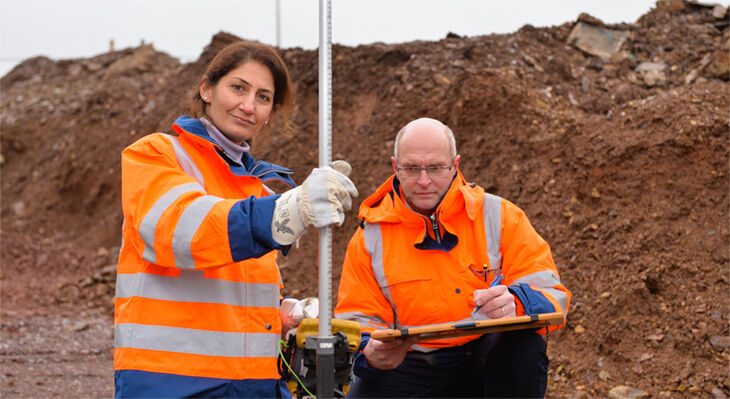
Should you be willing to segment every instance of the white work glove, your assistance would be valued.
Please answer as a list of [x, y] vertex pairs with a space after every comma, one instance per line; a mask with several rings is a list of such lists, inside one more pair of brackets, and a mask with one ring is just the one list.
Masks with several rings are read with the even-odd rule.
[[303, 318], [318, 318], [319, 304], [318, 298], [314, 297], [310, 297], [302, 300], [298, 300], [291, 298], [284, 299], [281, 304], [280, 309], [280, 313], [282, 324], [282, 331], [288, 331], [297, 327]]
[[276, 201], [274, 212], [271, 223], [272, 236], [274, 240], [281, 245], [290, 245], [303, 233], [306, 228], [313, 226], [319, 228], [334, 224], [341, 225], [344, 220], [344, 211], [350, 209], [352, 205], [352, 198], [358, 197], [358, 191], [348, 176], [351, 171], [351, 166], [345, 161], [339, 160], [334, 162], [331, 167], [315, 168], [300, 186], [285, 192]]

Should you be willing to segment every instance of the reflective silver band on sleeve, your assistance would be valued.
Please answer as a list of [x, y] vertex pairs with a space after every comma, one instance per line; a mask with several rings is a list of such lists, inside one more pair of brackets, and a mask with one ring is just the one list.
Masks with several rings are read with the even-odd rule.
[[552, 271], [548, 270], [543, 270], [523, 276], [515, 280], [513, 284], [515, 285], [521, 283], [527, 284], [534, 287], [543, 288], [551, 288], [561, 284], [560, 280], [556, 274]]
[[562, 309], [561, 309], [565, 316], [567, 316], [566, 307], [567, 309], [567, 299], [568, 301], [567, 294], [564, 292], [556, 289], [550, 288], [545, 288], [542, 290], [551, 295], [560, 305]]
[[559, 278], [553, 271], [548, 270], [544, 270], [523, 276], [514, 281], [513, 286], [521, 283], [526, 284], [532, 287], [538, 288], [546, 292], [556, 299], [562, 308], [564, 314], [567, 306], [567, 293], [554, 288], [562, 283]]
[[186, 193], [198, 191], [200, 192], [204, 191], [202, 186], [197, 183], [187, 183], [174, 187], [160, 197], [150, 209], [145, 216], [142, 221], [139, 228], [139, 234], [145, 245], [143, 253], [143, 259], [151, 263], [156, 263], [156, 254], [154, 249], [155, 239], [155, 233], [156, 227], [162, 215], [168, 208], [172, 204], [181, 196]]
[[175, 266], [179, 268], [195, 268], [195, 263], [193, 258], [191, 245], [194, 236], [201, 224], [215, 204], [224, 200], [214, 196], [206, 195], [196, 199], [186, 207], [177, 223], [173, 236], [172, 245], [175, 261]]

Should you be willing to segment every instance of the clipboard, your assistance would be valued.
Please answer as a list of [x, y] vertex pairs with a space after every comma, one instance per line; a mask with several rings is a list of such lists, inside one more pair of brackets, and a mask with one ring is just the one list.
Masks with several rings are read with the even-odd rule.
[[496, 319], [467, 321], [459, 322], [436, 324], [400, 329], [375, 330], [370, 337], [384, 342], [416, 335], [421, 337], [420, 342], [426, 341], [472, 335], [478, 335], [495, 332], [525, 329], [536, 329], [563, 324], [564, 318], [562, 311], [561, 312], [546, 313]]

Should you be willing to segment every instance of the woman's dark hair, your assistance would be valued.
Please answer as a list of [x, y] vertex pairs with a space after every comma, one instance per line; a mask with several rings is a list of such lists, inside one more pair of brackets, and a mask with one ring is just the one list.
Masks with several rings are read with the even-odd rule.
[[[231, 71], [243, 64], [252, 61], [258, 62], [268, 68], [274, 78], [274, 93], [272, 113], [270, 124], [275, 124], [275, 119], [280, 119], [284, 128], [290, 129], [288, 118], [294, 104], [294, 90], [288, 69], [283, 60], [273, 48], [260, 43], [244, 41], [239, 41], [230, 44], [223, 48], [211, 61], [200, 81], [206, 81], [209, 86], [213, 87], [219, 83], [220, 79]], [[206, 103], [202, 100], [198, 84], [192, 91], [187, 104], [187, 113], [191, 116], [197, 118], [205, 116], [205, 109]]]

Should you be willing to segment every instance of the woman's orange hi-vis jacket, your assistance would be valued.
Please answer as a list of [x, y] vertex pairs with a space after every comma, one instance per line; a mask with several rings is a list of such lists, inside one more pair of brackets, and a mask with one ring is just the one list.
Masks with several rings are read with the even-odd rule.
[[[340, 281], [335, 317], [358, 321], [365, 333], [378, 329], [398, 329], [433, 324], [472, 320], [471, 313], [475, 306], [473, 292], [478, 289], [488, 288], [493, 279], [502, 272], [503, 282], [515, 296], [517, 315], [562, 311], [567, 316], [570, 293], [561, 283], [548, 245], [532, 227], [523, 211], [508, 201], [487, 193], [480, 187], [466, 182], [458, 171], [452, 184], [433, 215], [429, 218], [413, 211], [401, 198], [398, 179], [394, 175], [361, 204], [358, 216], [363, 222], [349, 242]], [[479, 336], [467, 336], [424, 342], [414, 346], [416, 350], [426, 351], [465, 344]]]
[[114, 365], [117, 397], [276, 397], [285, 388], [280, 382], [276, 364], [281, 328], [279, 311], [281, 279], [276, 263], [277, 249], [283, 249], [272, 239], [270, 227], [276, 195], [268, 195], [262, 181], [278, 179], [294, 187], [290, 170], [263, 162], [256, 162], [246, 152], [240, 163], [230, 159], [210, 137], [200, 120], [182, 116], [172, 126], [178, 137], [160, 133], [145, 136], [125, 149], [122, 154], [123, 243], [120, 254], [116, 284]]

